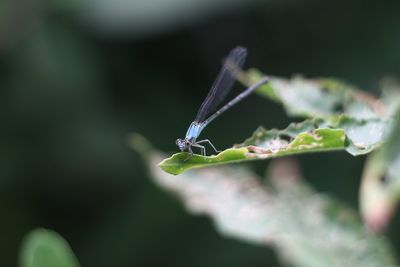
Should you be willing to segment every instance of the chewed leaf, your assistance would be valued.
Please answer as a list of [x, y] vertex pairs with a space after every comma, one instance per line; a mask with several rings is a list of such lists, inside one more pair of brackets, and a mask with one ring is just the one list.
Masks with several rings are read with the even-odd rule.
[[355, 156], [368, 153], [382, 144], [388, 134], [389, 121], [379, 119], [361, 120], [356, 119], [345, 116], [332, 116], [323, 119], [319, 118], [311, 120], [306, 120], [300, 123], [292, 123], [285, 129], [281, 130], [275, 129], [267, 130], [261, 127], [256, 130], [253, 135], [243, 142], [214, 156], [189, 155], [188, 153], [178, 153], [160, 163], [160, 167], [166, 172], [177, 175], [189, 169], [209, 166], [247, 161], [273, 158], [283, 156], [314, 152], [324, 152], [336, 150], [344, 150]]
[[323, 129], [317, 129], [311, 132], [303, 132], [299, 134], [291, 141], [287, 141], [280, 136], [275, 138], [270, 138], [270, 134], [265, 129], [261, 128], [254, 133], [259, 137], [255, 140], [257, 145], [251, 145], [247, 146], [250, 151], [267, 157], [271, 155], [276, 156], [290, 155], [300, 153], [335, 150], [344, 149], [345, 145], [345, 135], [343, 129], [331, 129], [327, 128]]
[[[187, 153], [178, 153], [162, 161], [159, 165], [166, 172], [177, 175], [187, 170], [194, 168], [231, 163], [261, 159], [271, 158], [302, 153], [322, 151], [339, 150], [345, 148], [345, 132], [341, 129], [318, 129], [307, 131], [294, 135], [295, 130], [290, 132], [285, 130], [281, 131], [276, 130], [268, 131], [260, 127], [253, 135], [253, 136], [240, 145], [235, 148], [228, 149], [215, 156], [207, 156], [193, 155], [191, 156]], [[295, 128], [295, 125], [288, 128]]]
[[390, 129], [390, 120], [376, 119], [363, 120], [359, 120], [349, 117], [342, 117], [335, 125], [335, 127], [344, 129], [347, 137], [349, 141], [349, 145], [345, 148], [350, 154], [355, 155], [360, 155], [365, 154], [370, 152], [374, 149], [380, 146], [385, 140], [387, 136]]
[[[368, 153], [382, 144], [385, 140], [390, 129], [390, 120], [377, 119], [361, 120], [356, 119], [346, 116], [332, 116], [328, 118], [319, 118], [311, 120], [307, 120], [301, 123], [293, 123], [283, 130], [273, 130], [267, 131], [261, 128], [256, 131], [253, 135], [243, 143], [249, 145], [253, 143], [260, 146], [264, 143], [274, 139], [274, 136], [287, 136], [301, 140], [305, 133], [316, 133], [326, 138], [323, 141], [320, 145], [321, 151], [326, 151], [337, 148], [342, 148], [354, 156]], [[345, 137], [341, 136], [342, 132]]]

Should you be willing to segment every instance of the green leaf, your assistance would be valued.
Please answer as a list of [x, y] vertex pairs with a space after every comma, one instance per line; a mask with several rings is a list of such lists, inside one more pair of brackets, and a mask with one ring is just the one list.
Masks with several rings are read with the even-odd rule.
[[[271, 158], [302, 153], [313, 152], [339, 150], [345, 148], [345, 132], [341, 129], [331, 129], [327, 128], [316, 129], [309, 132], [301, 132], [297, 135], [292, 134], [296, 131], [297, 126], [291, 125], [286, 129], [281, 131], [277, 130], [268, 131], [260, 127], [248, 140], [235, 148], [231, 148], [224, 151], [215, 156], [209, 156], [191, 155], [187, 153], [178, 153], [162, 161], [159, 165], [166, 172], [177, 175], [189, 169], [215, 165]], [[300, 128], [309, 123], [307, 120]], [[287, 137], [293, 137], [289, 142]], [[293, 131], [287, 130], [294, 127]]]
[[378, 119], [360, 120], [345, 116], [333, 116], [325, 118], [319, 118], [311, 120], [306, 120], [301, 123], [292, 123], [286, 129], [280, 130], [275, 129], [267, 130], [261, 127], [256, 130], [251, 137], [247, 139], [242, 143], [224, 151], [215, 156], [205, 156], [195, 155], [191, 156], [187, 153], [178, 153], [162, 161], [159, 165], [166, 172], [177, 175], [189, 169], [224, 164], [255, 160], [266, 159], [284, 156], [315, 152], [326, 152], [336, 150], [344, 150], [353, 155], [360, 155], [368, 153], [383, 143], [387, 135], [388, 126], [388, 122], [383, 120]]
[[249, 154], [247, 148], [232, 148], [224, 151], [215, 156], [209, 156], [191, 155], [188, 153], [177, 153], [159, 163], [159, 166], [165, 171], [172, 174], [176, 175], [182, 173], [187, 170], [194, 168], [198, 168], [213, 165], [217, 165], [229, 163], [239, 162], [247, 160], [256, 159]]
[[286, 160], [282, 160], [272, 165], [269, 176], [270, 186], [266, 186], [257, 175], [243, 168], [223, 166], [225, 167], [192, 170], [178, 176], [171, 175], [164, 172], [155, 165], [163, 156], [156, 151], [146, 156], [151, 176], [158, 185], [176, 195], [184, 204], [190, 213], [208, 215], [213, 221], [218, 231], [223, 235], [262, 246], [271, 246], [276, 250], [282, 262], [298, 267], [343, 266], [361, 267], [378, 266], [395, 266], [395, 261], [392, 249], [385, 239], [373, 234], [364, 228], [354, 211], [328, 196], [317, 193], [301, 180], [298, 170], [293, 162]]
[[29, 233], [23, 242], [20, 254], [20, 266], [23, 267], [78, 267], [80, 266], [74, 254], [68, 244], [60, 235], [53, 231], [44, 229], [36, 229]]

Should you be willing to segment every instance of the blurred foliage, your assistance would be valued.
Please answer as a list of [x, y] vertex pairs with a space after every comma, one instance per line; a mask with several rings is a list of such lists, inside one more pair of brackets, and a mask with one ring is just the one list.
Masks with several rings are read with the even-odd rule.
[[361, 221], [356, 218], [354, 211], [344, 206], [330, 197], [316, 193], [302, 181], [297, 165], [292, 161], [282, 160], [272, 165], [268, 179], [269, 186], [264, 185], [259, 177], [243, 168], [212, 168], [201, 170], [191, 171], [178, 176], [172, 176], [159, 170], [156, 165], [161, 157], [159, 152], [149, 150], [149, 145], [145, 145], [146, 141], [139, 136], [134, 136], [133, 147], [143, 154], [155, 182], [162, 187], [172, 192], [182, 200], [189, 211], [195, 214], [206, 214], [212, 218], [219, 232], [225, 235], [234, 237], [244, 241], [264, 245], [272, 246], [276, 249], [281, 260], [291, 266], [371, 266], [391, 266], [395, 264], [392, 249], [384, 239], [376, 236], [362, 225]]
[[52, 267], [56, 266], [61, 267], [78, 267], [80, 266], [72, 251], [67, 243], [63, 238], [53, 231], [42, 229], [35, 229], [26, 238], [21, 249], [20, 262], [20, 267]]
[[[339, 77], [377, 95], [381, 79], [388, 74], [398, 78], [400, 60], [399, 47], [400, 1], [319, 1], [313, 0], [291, 1], [184, 1], [120, 1], [111, 7], [111, 2], [102, 1], [26, 0], [0, 2], [0, 184], [0, 205], [2, 212], [0, 231], [1, 266], [16, 266], [22, 238], [31, 230], [40, 227], [53, 229], [68, 240], [82, 266], [220, 266], [280, 266], [273, 251], [267, 248], [218, 236], [207, 218], [194, 218], [185, 213], [178, 201], [151, 183], [140, 159], [127, 145], [126, 137], [129, 132], [140, 132], [162, 151], [177, 151], [174, 140], [185, 131], [218, 71], [223, 56], [235, 45], [248, 46], [250, 53], [246, 67], [254, 67], [273, 76], [288, 77], [299, 72], [307, 77]], [[352, 207], [357, 207], [358, 189], [365, 157], [352, 157], [346, 153], [334, 152], [297, 156], [308, 182], [318, 191], [328, 192]], [[223, 116], [203, 133], [219, 148], [225, 148], [238, 141], [246, 139], [259, 124], [267, 129], [284, 129], [291, 123], [281, 106], [256, 96], [252, 96]], [[388, 225], [386, 234], [397, 252], [400, 247], [399, 229], [394, 223]], [[269, 161], [253, 162], [250, 167], [258, 174], [262, 173]]]
[[400, 179], [399, 175], [400, 171], [400, 162], [399, 158], [400, 150], [399, 142], [400, 126], [400, 112], [397, 112], [395, 118], [394, 126], [390, 134], [388, 142], [378, 151], [369, 158], [365, 167], [361, 189], [361, 210], [366, 222], [374, 229], [377, 231], [381, 231], [386, 228], [398, 204], [400, 197]]

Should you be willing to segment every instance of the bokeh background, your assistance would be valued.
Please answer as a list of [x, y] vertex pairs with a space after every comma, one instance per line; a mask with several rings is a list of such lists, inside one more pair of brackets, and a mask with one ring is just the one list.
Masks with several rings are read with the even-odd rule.
[[[42, 0], [1, 0], [0, 5], [0, 243], [1, 266], [16, 266], [20, 243], [26, 232], [38, 226], [55, 230], [67, 239], [83, 266], [253, 266], [279, 266], [274, 251], [219, 236], [207, 218], [189, 216], [176, 199], [158, 188], [149, 180], [142, 160], [127, 144], [127, 134], [134, 132], [144, 135], [156, 148], [170, 153], [176, 151], [175, 138], [183, 136], [220, 68], [222, 58], [236, 45], [246, 46], [250, 50], [246, 67], [256, 67], [268, 74], [289, 77], [298, 73], [308, 77], [331, 76], [343, 79], [377, 95], [380, 81], [386, 75], [400, 77], [400, 2], [364, 0], [339, 1], [296, 0], [90, 0], [86, 1]], [[259, 126], [284, 128], [290, 121], [280, 106], [253, 95], [225, 114], [203, 132], [219, 148], [226, 148], [245, 139]], [[357, 209], [358, 188], [364, 159], [338, 153], [299, 156], [305, 178], [320, 191], [333, 195]], [[400, 251], [400, 234], [395, 225], [400, 222], [398, 216], [386, 234]], [[268, 162], [263, 161], [247, 165], [260, 173], [264, 172]], [[243, 89], [237, 84], [235, 93]]]

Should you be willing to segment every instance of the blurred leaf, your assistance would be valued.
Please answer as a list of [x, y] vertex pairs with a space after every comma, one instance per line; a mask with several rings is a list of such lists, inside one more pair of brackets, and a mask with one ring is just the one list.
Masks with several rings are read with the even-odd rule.
[[[339, 80], [331, 78], [307, 79], [300, 76], [296, 76], [291, 79], [287, 79], [275, 77], [271, 77], [269, 84], [261, 86], [257, 91], [259, 94], [277, 102], [282, 103], [288, 115], [292, 116], [311, 117], [324, 117], [334, 115], [345, 115], [358, 120], [371, 119], [386, 119], [389, 115], [382, 101], [363, 91], [357, 89], [353, 86]], [[251, 69], [241, 77], [242, 82], [248, 85], [252, 84], [264, 76], [259, 70]]]
[[27, 237], [24, 239], [21, 250], [20, 259], [20, 266], [23, 267], [76, 267], [80, 266], [76, 258], [68, 244], [60, 235], [53, 231], [44, 229], [36, 229], [29, 233]]
[[274, 247], [283, 262], [296, 266], [318, 267], [323, 266], [350, 266], [354, 267], [383, 266], [393, 265], [395, 261], [390, 247], [386, 240], [370, 233], [362, 225], [358, 219], [355, 212], [332, 198], [315, 192], [300, 179], [299, 172], [294, 164], [286, 160], [273, 165], [270, 172], [271, 186], [265, 186], [256, 175], [242, 168], [227, 167], [192, 170], [178, 176], [168, 174], [159, 169], [156, 164], [163, 155], [154, 152], [147, 155], [147, 162], [153, 178], [158, 185], [178, 196], [190, 212], [196, 214], [205, 214], [212, 218], [218, 230], [221, 234], [255, 244]]
[[290, 80], [275, 78], [271, 79], [271, 86], [274, 90], [274, 94], [278, 97], [284, 106], [288, 114], [294, 116], [304, 116], [308, 117], [321, 116], [326, 116], [334, 113], [336, 108], [340, 105], [342, 95], [335, 92], [331, 92], [327, 90], [321, 90], [320, 85], [316, 82], [299, 77], [296, 77]]
[[394, 212], [397, 205], [400, 199], [400, 142], [399, 138], [400, 134], [400, 109], [394, 120], [393, 127], [387, 142], [379, 151], [370, 156], [365, 167], [361, 189], [360, 203], [363, 216], [367, 224], [375, 231], [381, 231], [385, 229]]

